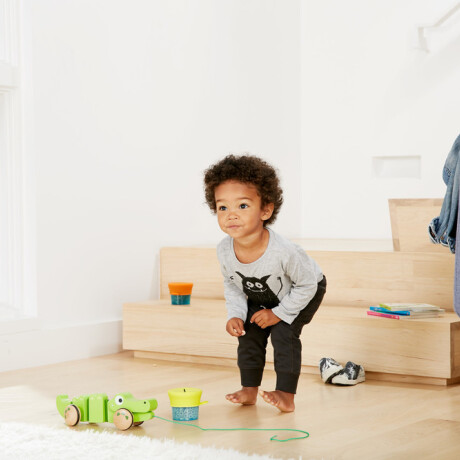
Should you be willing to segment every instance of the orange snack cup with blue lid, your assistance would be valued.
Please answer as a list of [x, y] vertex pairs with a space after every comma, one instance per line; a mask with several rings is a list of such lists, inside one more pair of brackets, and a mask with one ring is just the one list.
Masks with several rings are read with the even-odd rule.
[[190, 305], [190, 301], [193, 285], [193, 283], [181, 282], [171, 282], [173, 283], [168, 283], [168, 285], [171, 297], [171, 301], [172, 305]]

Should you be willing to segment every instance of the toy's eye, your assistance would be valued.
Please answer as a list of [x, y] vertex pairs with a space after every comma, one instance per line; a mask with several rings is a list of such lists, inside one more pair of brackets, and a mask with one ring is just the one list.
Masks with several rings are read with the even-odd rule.
[[263, 287], [263, 285], [261, 283], [257, 282], [255, 284], [257, 288], [262, 289]]
[[115, 397], [115, 403], [118, 405], [122, 405], [124, 400], [122, 396], [120, 395], [119, 395]]
[[254, 284], [253, 283], [248, 281], [247, 283], [246, 281], [246, 285], [250, 288], [254, 287]]

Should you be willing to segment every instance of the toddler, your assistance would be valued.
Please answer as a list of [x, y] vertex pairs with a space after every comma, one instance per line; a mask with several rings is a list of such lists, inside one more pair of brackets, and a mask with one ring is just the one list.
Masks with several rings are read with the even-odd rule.
[[[206, 170], [204, 180], [206, 201], [212, 211], [217, 214], [218, 224], [226, 236], [217, 246], [217, 253], [224, 279], [224, 292], [228, 314], [226, 329], [229, 334], [238, 338], [238, 365], [240, 372], [242, 389], [225, 396], [230, 402], [246, 405], [256, 404], [258, 392], [266, 402], [285, 412], [292, 412], [295, 407], [294, 400], [301, 368], [301, 346], [300, 336], [303, 326], [309, 323], [320, 305], [326, 290], [326, 280], [319, 266], [302, 248], [274, 232], [269, 226], [275, 221], [283, 201], [283, 194], [275, 169], [263, 160], [251, 155], [234, 156], [230, 155]], [[276, 374], [276, 387], [274, 391], [259, 391], [265, 364], [266, 347], [269, 335], [274, 349], [274, 366]]]

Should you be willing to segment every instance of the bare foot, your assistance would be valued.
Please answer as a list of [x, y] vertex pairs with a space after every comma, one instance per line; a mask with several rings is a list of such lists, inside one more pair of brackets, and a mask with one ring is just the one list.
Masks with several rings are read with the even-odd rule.
[[258, 387], [243, 387], [242, 389], [233, 393], [225, 395], [227, 400], [233, 403], [245, 405], [252, 405], [256, 404]]
[[267, 392], [260, 389], [259, 393], [266, 402], [276, 407], [283, 412], [293, 412], [295, 408], [294, 399], [295, 394], [281, 391], [277, 390], [271, 392]]

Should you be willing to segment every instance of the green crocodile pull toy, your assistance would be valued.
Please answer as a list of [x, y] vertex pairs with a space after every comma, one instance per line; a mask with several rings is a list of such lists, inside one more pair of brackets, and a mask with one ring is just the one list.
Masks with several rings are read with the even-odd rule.
[[119, 393], [113, 398], [109, 400], [107, 395], [102, 393], [97, 394], [83, 395], [70, 400], [68, 395], [58, 395], [56, 399], [56, 403], [58, 411], [65, 419], [65, 423], [69, 426], [76, 426], [79, 422], [102, 423], [106, 422], [113, 423], [120, 430], [127, 430], [133, 426], [137, 426], [154, 417], [153, 411], [157, 408], [157, 403], [156, 399], [141, 400], [134, 398], [131, 393]]

